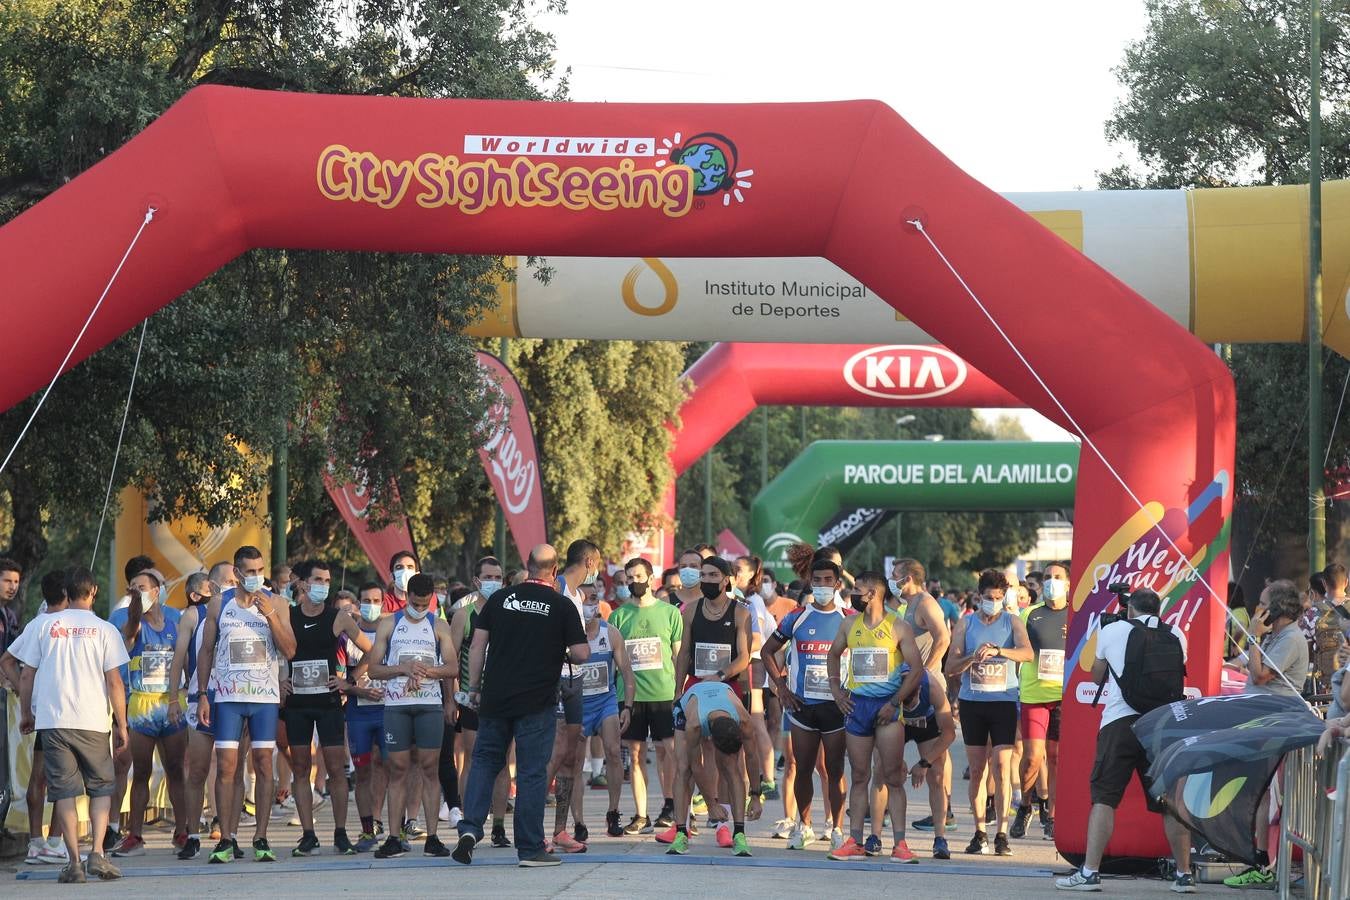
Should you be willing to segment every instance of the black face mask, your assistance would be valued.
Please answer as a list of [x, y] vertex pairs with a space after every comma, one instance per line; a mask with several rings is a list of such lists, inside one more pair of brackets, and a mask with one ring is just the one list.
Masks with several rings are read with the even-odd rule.
[[645, 582], [630, 582], [629, 587], [631, 596], [636, 599], [640, 599], [646, 595], [649, 588], [649, 584]]
[[723, 587], [720, 583], [716, 583], [700, 582], [700, 589], [704, 598], [711, 600], [720, 597], [725, 593]]
[[867, 607], [867, 601], [865, 595], [856, 594], [851, 597], [851, 604], [855, 611], [859, 613], [865, 612]]

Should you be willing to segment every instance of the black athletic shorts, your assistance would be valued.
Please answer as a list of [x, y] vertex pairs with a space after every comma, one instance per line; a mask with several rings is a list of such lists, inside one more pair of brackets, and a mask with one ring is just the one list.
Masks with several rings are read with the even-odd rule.
[[673, 711], [673, 700], [668, 701], [650, 701], [634, 702], [629, 724], [622, 734], [622, 739], [628, 741], [645, 741], [649, 737], [656, 742], [673, 738], [675, 729]]
[[832, 701], [803, 704], [797, 711], [785, 710], [790, 724], [805, 731], [831, 734], [843, 731], [845, 727], [845, 716], [836, 703]]
[[905, 742], [913, 742], [917, 745], [941, 737], [941, 730], [938, 724], [936, 715], [926, 717], [917, 724], [911, 724], [911, 720], [905, 720]]
[[479, 716], [478, 711], [461, 705], [458, 708], [458, 713], [455, 728], [455, 733], [461, 733], [468, 731], [477, 732], [479, 729]]
[[1018, 704], [1014, 701], [983, 701], [961, 700], [959, 707], [959, 715], [964, 745], [982, 747], [991, 741], [994, 747], [1015, 745], [1018, 720]]
[[570, 676], [564, 675], [559, 679], [558, 699], [556, 711], [557, 718], [561, 720], [566, 726], [579, 726], [583, 724], [584, 710], [583, 680], [580, 674]]
[[346, 720], [342, 707], [317, 708], [294, 708], [286, 707], [281, 710], [281, 719], [285, 726], [284, 733], [287, 746], [307, 746], [311, 744], [313, 736], [317, 730], [319, 747], [340, 747], [346, 745]]
[[1148, 809], [1156, 813], [1163, 812], [1163, 806], [1152, 795], [1147, 774], [1149, 763], [1146, 752], [1131, 727], [1140, 716], [1130, 715], [1111, 722], [1101, 728], [1098, 734], [1095, 761], [1090, 777], [1090, 799], [1093, 804], [1101, 804], [1114, 808], [1118, 807], [1133, 774], [1137, 773], [1146, 797]]

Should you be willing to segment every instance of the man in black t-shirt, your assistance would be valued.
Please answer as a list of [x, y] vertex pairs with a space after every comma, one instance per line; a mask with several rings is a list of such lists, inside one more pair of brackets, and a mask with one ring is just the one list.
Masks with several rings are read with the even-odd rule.
[[[527, 562], [528, 579], [519, 585], [498, 590], [488, 600], [476, 620], [469, 661], [469, 679], [463, 690], [479, 712], [479, 728], [464, 794], [464, 817], [458, 827], [460, 838], [452, 857], [461, 864], [470, 864], [474, 845], [481, 840], [495, 780], [505, 763], [507, 746], [513, 739], [516, 745], [517, 787], [514, 822], [516, 848], [521, 867], [558, 865], [559, 859], [545, 849], [543, 823], [547, 785], [547, 768], [555, 736], [558, 675], [563, 662], [582, 663], [589, 659], [589, 645], [574, 604], [552, 587], [558, 564], [557, 550], [545, 543], [532, 549]], [[492, 654], [484, 654], [490, 642]]]

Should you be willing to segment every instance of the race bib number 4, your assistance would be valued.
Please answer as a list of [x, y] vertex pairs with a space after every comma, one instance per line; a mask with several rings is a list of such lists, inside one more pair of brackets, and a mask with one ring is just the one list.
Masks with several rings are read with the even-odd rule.
[[852, 679], [857, 684], [879, 683], [887, 681], [889, 676], [889, 651], [882, 647], [860, 647], [851, 649], [850, 660]]
[[975, 663], [970, 668], [970, 682], [973, 692], [998, 693], [1007, 690], [1010, 686], [1009, 671], [1011, 667], [1006, 661]]
[[165, 693], [169, 691], [169, 672], [173, 655], [173, 650], [145, 650], [142, 655], [140, 668], [141, 676], [141, 689], [148, 693]]
[[1037, 674], [1038, 680], [1062, 684], [1064, 679], [1065, 652], [1061, 650], [1041, 650], [1038, 655], [1037, 664]]
[[596, 696], [606, 694], [610, 689], [609, 664], [606, 662], [584, 663], [580, 668], [580, 673], [582, 680], [582, 692], [584, 697]]
[[645, 637], [629, 639], [626, 644], [632, 667], [634, 672], [660, 670], [664, 668], [664, 664], [661, 653], [661, 640], [658, 636]]
[[297, 661], [292, 663], [292, 693], [299, 695], [315, 695], [329, 693], [328, 683], [330, 676], [328, 660]]
[[694, 675], [701, 678], [724, 670], [730, 664], [732, 657], [732, 649], [730, 645], [706, 643], [699, 642], [694, 645]]
[[825, 664], [814, 664], [805, 666], [803, 681], [803, 695], [806, 700], [828, 700], [833, 698], [829, 688], [827, 669]]

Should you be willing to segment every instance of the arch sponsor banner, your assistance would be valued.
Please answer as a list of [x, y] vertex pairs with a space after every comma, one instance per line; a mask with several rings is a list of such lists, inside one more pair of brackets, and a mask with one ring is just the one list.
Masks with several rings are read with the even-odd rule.
[[813, 542], [840, 510], [963, 511], [1065, 509], [1073, 504], [1079, 457], [1079, 444], [1020, 441], [819, 441], [812, 444], [759, 493], [751, 505], [751, 546], [767, 565], [784, 575], [791, 569], [785, 557], [787, 548], [800, 541]]
[[775, 344], [719, 343], [698, 359], [682, 377], [693, 389], [680, 410], [681, 427], [676, 433], [670, 461], [679, 475], [759, 405], [988, 407], [1017, 407], [1025, 404], [945, 347], [921, 344]]
[[546, 519], [538, 453], [527, 405], [518, 381], [502, 361], [489, 353], [478, 351], [475, 358], [484, 378], [494, 383], [500, 392], [501, 400], [489, 409], [485, 425], [487, 440], [478, 452], [521, 558], [525, 559], [531, 548], [547, 541]]
[[[75, 365], [229, 261], [255, 247], [655, 259], [824, 257], [1021, 401], [1066, 426], [1065, 409], [1102, 452], [1079, 465], [1074, 572], [1083, 572], [1136, 512], [1133, 496], [1184, 512], [1217, 476], [1233, 471], [1234, 389], [1225, 365], [1174, 319], [1022, 210], [960, 171], [895, 112], [875, 101], [755, 104], [592, 104], [335, 96], [203, 86], [189, 92], [136, 137], [0, 228], [0, 272], [4, 272], [7, 350], [0, 358], [0, 408], [8, 408], [47, 383], [100, 296], [106, 296], [69, 360]], [[1258, 238], [1267, 240], [1281, 278], [1303, 268], [1298, 214], [1247, 233], [1249, 214], [1187, 200], [1197, 231], [1211, 222], [1245, 250], [1231, 274], [1195, 268], [1197, 299], [1261, 274]], [[1064, 765], [1058, 847], [1068, 853], [1081, 844], [1087, 817], [1085, 771]], [[1164, 844], [1136, 802], [1122, 809], [1109, 854], [1158, 857]], [[1193, 666], [1216, 691], [1222, 611], [1210, 603], [1192, 621]], [[1176, 541], [1191, 554], [1214, 538], [1207, 521], [1183, 516]], [[1090, 746], [1095, 724], [1066, 703], [1064, 742]], [[1204, 569], [1220, 585], [1227, 566], [1226, 543]], [[1344, 228], [1329, 215], [1324, 245], [1346, 246]], [[1219, 521], [1231, 515], [1231, 491], [1216, 502]], [[578, 304], [571, 312], [590, 326], [598, 320]], [[899, 343], [888, 332], [864, 335], [880, 344]], [[1328, 185], [1328, 209], [1347, 198]], [[690, 339], [671, 326], [664, 336]]]

